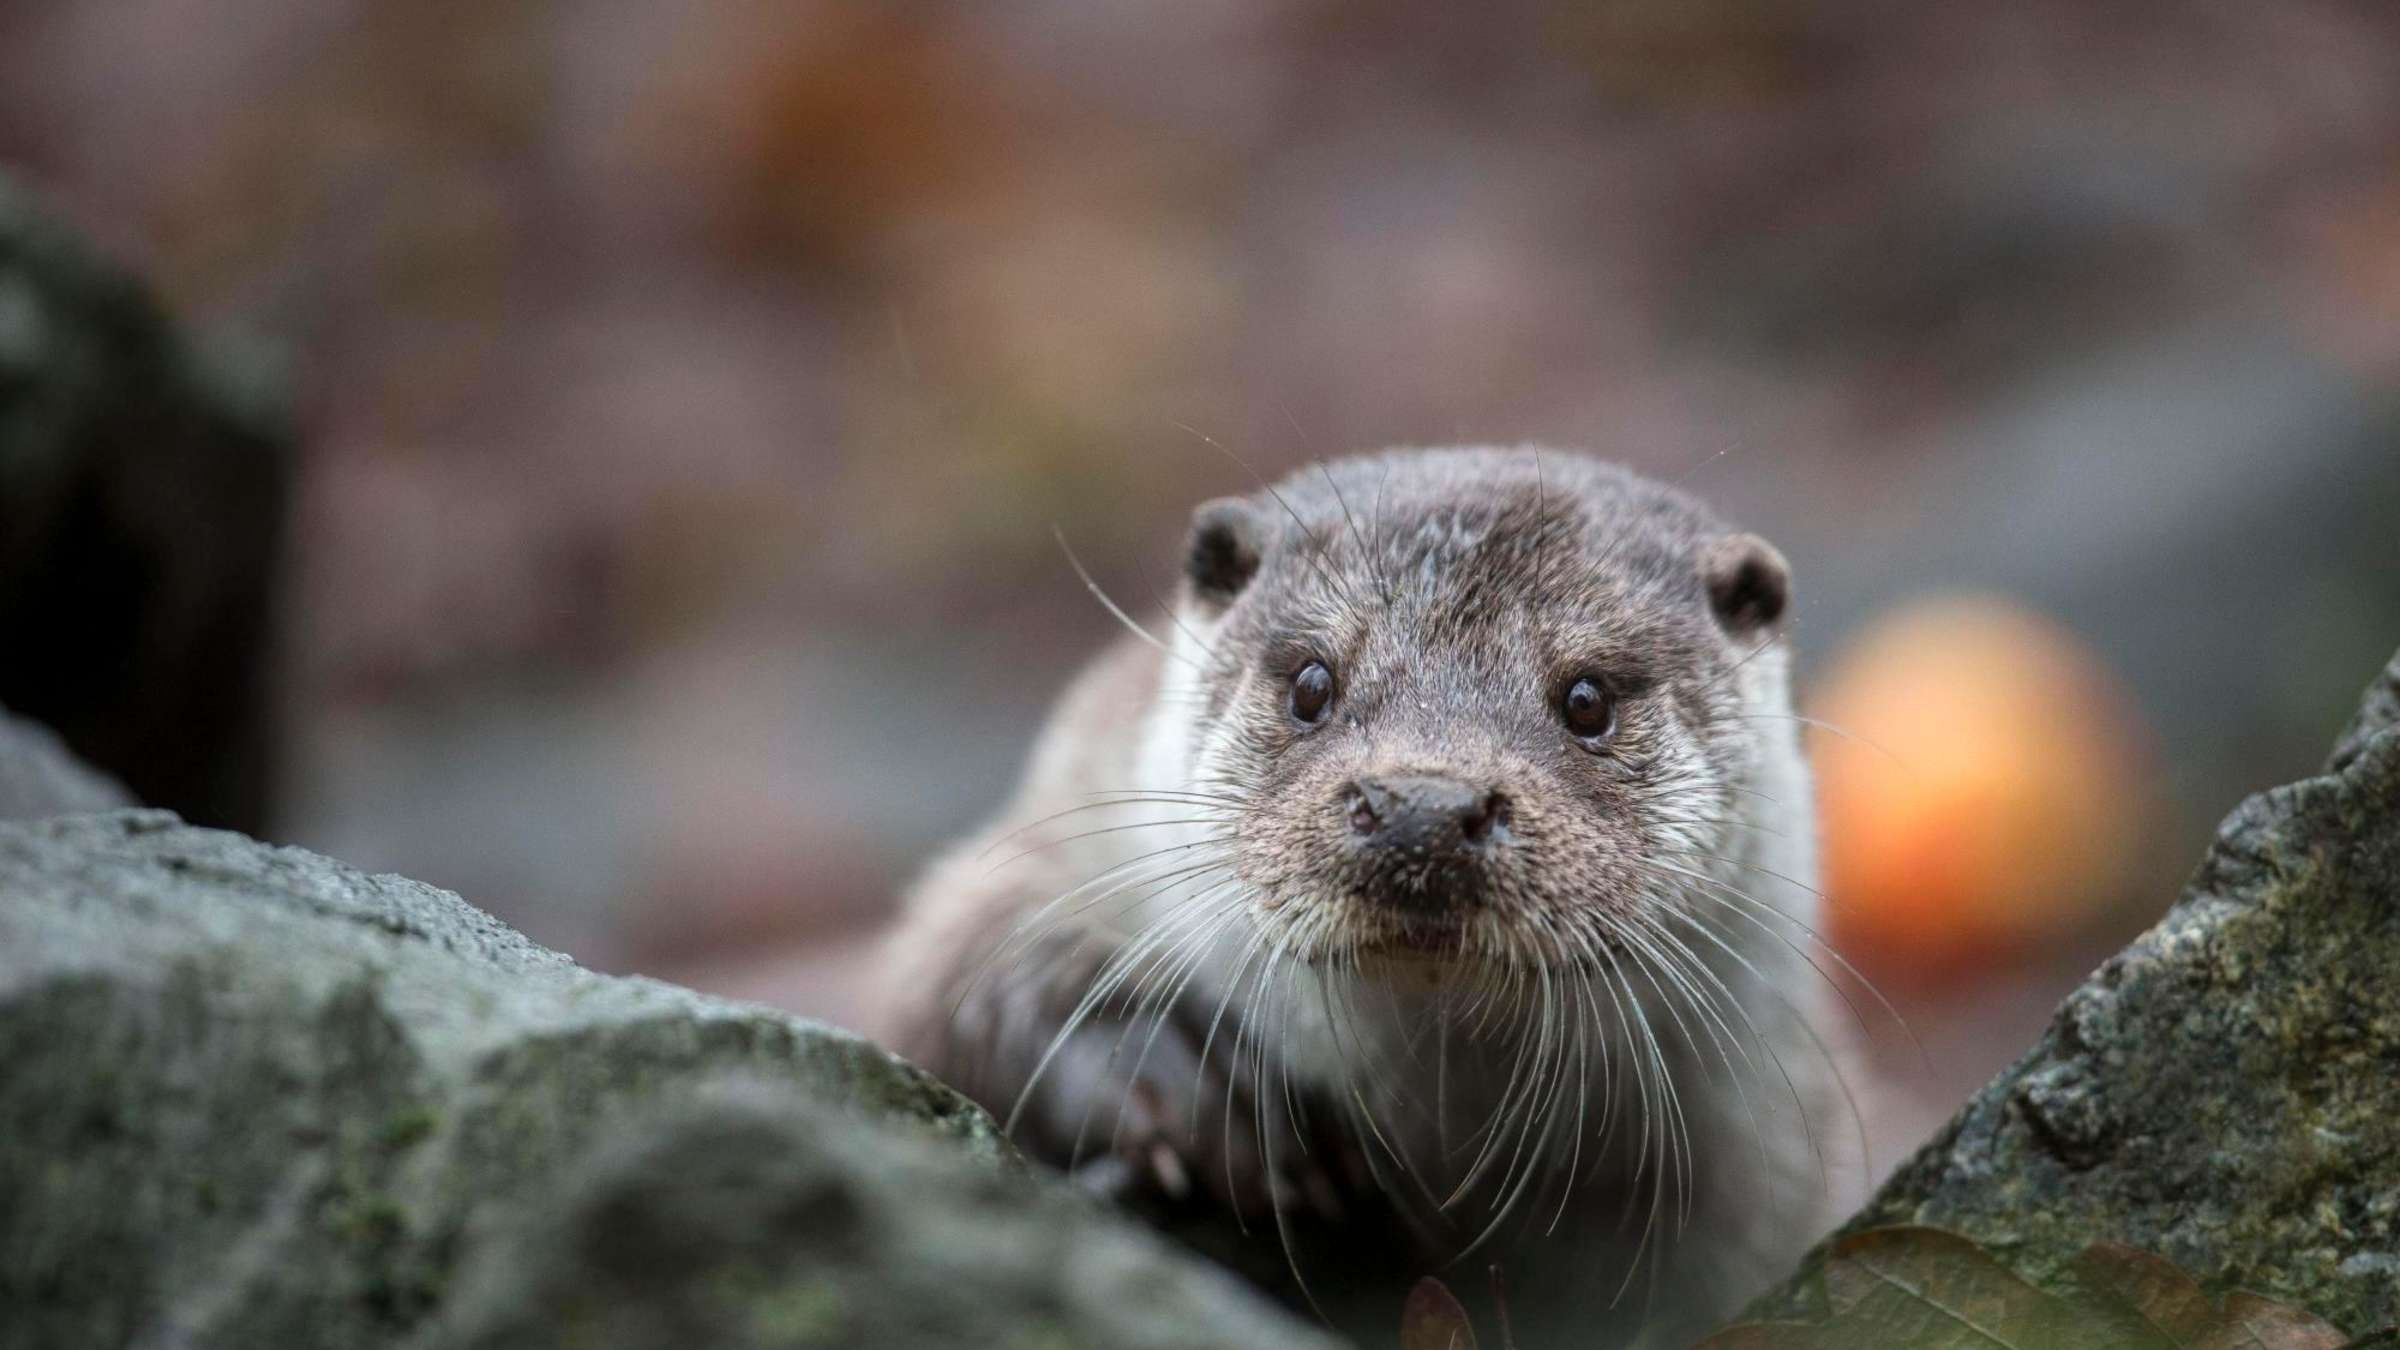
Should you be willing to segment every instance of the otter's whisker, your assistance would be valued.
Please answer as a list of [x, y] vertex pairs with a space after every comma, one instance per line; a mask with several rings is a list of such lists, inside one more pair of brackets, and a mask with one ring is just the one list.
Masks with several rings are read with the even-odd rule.
[[1589, 988], [1582, 983], [1579, 971], [1570, 960], [1566, 969], [1577, 978], [1564, 985], [1569, 1007], [1567, 1018], [1574, 1034], [1575, 1093], [1570, 1152], [1564, 1177], [1559, 1189], [1559, 1202], [1545, 1230], [1545, 1236], [1554, 1236], [1581, 1179], [1581, 1163], [1590, 1097], [1589, 1074], [1589, 1045], [1592, 1032], [1590, 1010], [1586, 1004]]
[[1032, 846], [993, 866], [992, 871], [999, 871], [1025, 859], [1079, 841], [1138, 830], [1201, 825], [1221, 825], [1226, 823], [1223, 817], [1185, 817], [1148, 820], [1081, 831]]
[[[1207, 921], [1181, 936], [1157, 958], [1157, 968], [1162, 974], [1156, 985], [1149, 985], [1149, 976], [1135, 988], [1135, 1011], [1127, 1020], [1128, 1029], [1146, 1019], [1150, 1028], [1132, 1066], [1128, 1069], [1112, 1144], [1121, 1148], [1126, 1104], [1171, 1013], [1217, 938], [1241, 917], [1238, 909], [1225, 908], [1207, 916]], [[1231, 882], [1223, 882], [1194, 897], [1195, 902], [1214, 900]]]
[[1315, 532], [1274, 486], [1265, 479], [1242, 457], [1213, 438], [1184, 423], [1174, 422], [1176, 426], [1231, 459], [1257, 482], [1291, 519], [1309, 545], [1304, 555], [1322, 579], [1348, 603], [1356, 602], [1349, 589], [1331, 569], [1326, 559], [1324, 545]]
[[[1106, 876], [1106, 872], [1054, 900], [1026, 918], [974, 966], [958, 989], [952, 1012], [1005, 957], [1021, 960], [1024, 952], [1098, 906], [1148, 885], [1224, 867], [1222, 859], [1204, 858], [1195, 863], [1181, 863], [1146, 874], [1120, 877], [1082, 904], [1066, 910], [1067, 902]], [[1145, 860], [1137, 858], [1108, 871], [1117, 871]], [[1136, 907], [1148, 897], [1139, 897], [1127, 908]], [[1144, 857], [1155, 858], [1160, 850]]]
[[[1107, 918], [1120, 918], [1132, 909], [1162, 897], [1191, 878], [1222, 870], [1227, 865], [1220, 859], [1205, 858], [1197, 862], [1181, 862], [1144, 873], [1121, 877], [1070, 912], [1037, 914], [1028, 920], [986, 959], [987, 965], [1014, 951], [1019, 961], [1031, 947], [1066, 932], [1069, 924], [1110, 901], [1131, 895], [1125, 909]], [[1078, 935], [1078, 943], [1093, 935], [1087, 924]], [[1158, 889], [1143, 893], [1144, 886], [1154, 886]]]
[[1054, 538], [1065, 557], [1090, 594], [1130, 633], [1168, 658], [1180, 662], [1205, 675], [1206, 668], [1188, 658], [1152, 634], [1122, 609], [1100, 586], [1073, 551], [1061, 529], [1054, 525], [1052, 531]]
[[[1812, 941], [1853, 980], [1866, 990], [1889, 1020], [1901, 1029], [1917, 1052], [1925, 1072], [1931, 1073], [1930, 1056], [1912, 1028], [1877, 985], [1844, 956], [1831, 942], [1809, 926], [1770, 904], [1730, 884], [1697, 872], [1662, 863], [1653, 864], [1701, 882], [1706, 886], [1766, 911], [1801, 932]], [[1868, 1029], [1862, 1014], [1837, 981], [1819, 967], [1818, 974], [1841, 995], [1864, 1031]], [[1793, 945], [1793, 950], [1815, 967], [1815, 961], [1804, 951]]]
[[[1769, 987], [1769, 995], [1794, 1013], [1791, 1024], [1797, 1027], [1823, 1061], [1849, 1113], [1863, 1168], [1872, 1172], [1872, 1147], [1864, 1116], [1847, 1073], [1805, 1014], [1780, 993]], [[1779, 1072], [1783, 1072], [1800, 1114], [1804, 1137], [1818, 1165], [1820, 1187], [1830, 1194], [1831, 1183], [1829, 1157], [1809, 1119], [1807, 1110], [1779, 1054], [1775, 1058]], [[1743, 959], [1705, 924], [1706, 915], [1677, 911], [1677, 915], [1723, 946], [1738, 959]], [[1727, 905], [1729, 911], [1747, 920], [1748, 916]], [[1852, 1005], [1853, 1018], [1859, 1015]]]
[[1176, 798], [1214, 802], [1237, 807], [1250, 805], [1250, 798], [1243, 794], [1231, 792], [1209, 792], [1190, 787], [1153, 786], [1105, 789], [1094, 789], [1076, 795], [1090, 799], [1100, 799], [1120, 797], [1147, 797]]
[[1738, 720], [1773, 720], [1788, 721], [1832, 734], [1876, 752], [1912, 778], [1921, 781], [1923, 776], [1919, 767], [1897, 752], [1869, 738], [1859, 735], [1831, 722], [1811, 716], [1792, 713], [1751, 712], [1726, 714]]
[[[1232, 970], [1226, 978], [1224, 991], [1218, 1001], [1200, 1046], [1192, 1096], [1191, 1132], [1197, 1140], [1200, 1128], [1199, 1113], [1202, 1102], [1200, 1085], [1230, 1003], [1242, 985], [1245, 971], [1262, 950], [1268, 939], [1266, 929], [1257, 929], [1243, 946]], [[1230, 1075], [1227, 1096], [1229, 1115], [1231, 1093]], [[1233, 1067], [1238, 1070], [1238, 1046]]]
[[1771, 634], [1756, 645], [1744, 656], [1695, 692], [1701, 694], [1711, 692], [1732, 678], [1761, 654], [1776, 647], [1781, 641], [1780, 634]]
[[[1003, 1124], [1003, 1134], [1013, 1135], [1025, 1105], [1057, 1056], [1099, 1008], [1105, 1006], [1118, 988], [1142, 965], [1172, 927], [1169, 923], [1156, 924], [1113, 952], [1038, 1059]], [[1080, 1157], [1083, 1128], [1079, 1127], [1068, 1164], [1070, 1169]], [[1082, 1119], [1087, 1126], [1092, 1106], [1088, 1102]]]
[[[1653, 859], [1637, 864], [1697, 882], [1702, 890], [1690, 893], [1730, 907], [1737, 901], [1760, 910], [1798, 931], [1877, 999], [1888, 1016], [1905, 1030], [1906, 1024], [1873, 983], [1845, 959], [1836, 947], [1814, 928], [1780, 908], [1718, 877]], [[1752, 917], [1751, 922], [1765, 928], [1814, 967], [1815, 963], [1807, 951], [1764, 922]], [[1840, 982], [1817, 966], [1818, 975], [1840, 993]], [[1853, 1003], [1851, 1007], [1862, 1031], [1872, 1031]], [[1659, 856], [1678, 856], [1662, 852]]]
[[[1679, 1138], [1673, 1163], [1677, 1187], [1676, 1222], [1678, 1233], [1689, 1220], [1692, 1160], [1688, 1116], [1682, 1107], [1680, 1091], [1665, 1060], [1662, 1046], [1657, 1048], [1662, 1089], [1677, 1124]], [[1659, 959], [1654, 949], [1630, 928], [1621, 926], [1618, 933], [1627, 942], [1631, 956], [1649, 958], [1648, 964], [1636, 959], [1635, 965], [1658, 998], [1694, 1056], [1704, 1058], [1704, 1053], [1675, 999], [1668, 995], [1659, 982], [1655, 967]]]
[[[1768, 1178], [1770, 1206], [1774, 1200], [1771, 1162], [1764, 1124], [1731, 1059], [1737, 1053], [1754, 1081], [1763, 1083], [1759, 1068], [1724, 1017], [1724, 1009], [1729, 1007], [1757, 1039], [1757, 1029], [1731, 990], [1685, 944], [1646, 913], [1636, 921], [1650, 934], [1658, 963], [1700, 1013], [1704, 1026], [1711, 1026], [1711, 1038], [1744, 1114], [1750, 1119], [1759, 1152], [1762, 1177]], [[1761, 1047], [1772, 1057], [1773, 1049], [1760, 1040]]]
[[[1616, 942], [1611, 941], [1598, 948], [1612, 977], [1605, 982], [1619, 1013], [1620, 1024], [1639, 1034], [1639, 1039], [1627, 1047], [1643, 1118], [1638, 1133], [1638, 1152], [1631, 1171], [1632, 1177], [1651, 1176], [1651, 1199], [1640, 1237], [1622, 1280], [1610, 1298], [1609, 1307], [1618, 1306], [1637, 1273], [1657, 1228], [1667, 1172], [1664, 1160], [1667, 1124], [1666, 1104], [1652, 1092], [1653, 1074], [1664, 1073], [1657, 1040], [1649, 1025], [1648, 1018], [1618, 962]], [[1629, 1187], [1619, 1227], [1629, 1220], [1640, 1191]], [[1655, 1147], [1662, 1160], [1656, 1169], [1645, 1167]]]
[[1519, 1126], [1515, 1152], [1501, 1183], [1501, 1194], [1493, 1201], [1493, 1217], [1453, 1260], [1462, 1260], [1474, 1253], [1500, 1231], [1538, 1172], [1526, 1151], [1534, 1141], [1533, 1126], [1538, 1116], [1542, 1125], [1538, 1153], [1545, 1152], [1555, 1130], [1557, 1093], [1563, 1090], [1563, 1060], [1553, 1069], [1550, 1064], [1558, 1026], [1548, 962], [1540, 967], [1537, 1039], [1543, 1048], [1536, 1058], [1535, 1078], [1552, 1080], [1548, 1105], [1536, 1106], [1529, 1101]]
[[[1241, 1015], [1236, 1018], [1232, 1058], [1237, 1074], [1245, 1074], [1251, 1092], [1256, 1139], [1264, 1134], [1263, 1068], [1245, 1063], [1246, 1043], [1257, 1042], [1258, 1066], [1263, 1066], [1263, 1029], [1259, 1037], [1250, 1037], [1250, 1028], [1260, 1024], [1268, 977], [1278, 971], [1282, 957], [1283, 931], [1289, 921], [1280, 921], [1261, 930], [1266, 941], [1257, 970], [1245, 999]], [[1224, 1107], [1222, 1151], [1228, 1195], [1239, 1196], [1241, 1192], [1234, 1172], [1233, 1123], [1234, 1092], [1227, 1092]], [[1238, 1224], [1246, 1234], [1247, 1226], [1238, 1204], [1234, 1207]], [[1266, 1182], [1272, 1192], [1271, 1168]]]
[[1333, 492], [1341, 513], [1379, 595], [1387, 607], [1392, 603], [1393, 592], [1384, 571], [1380, 555], [1372, 546], [1368, 537], [1360, 532], [1356, 520], [1352, 516], [1346, 499], [1329, 469], [1321, 461], [1316, 465], [1328, 488]]
[[[1263, 1084], [1265, 1078], [1262, 1041], [1262, 1060], [1257, 1077], [1262, 1089], [1256, 1093], [1258, 1136], [1266, 1172], [1269, 1207], [1282, 1244], [1288, 1270], [1305, 1301], [1321, 1319], [1327, 1316], [1302, 1270], [1290, 1217], [1287, 1211], [1280, 1167], [1274, 1151], [1274, 1132], [1267, 1126]], [[1292, 1110], [1292, 1094], [1288, 1076], [1289, 1056], [1283, 1056], [1282, 1073], [1278, 1075], [1286, 1114], [1293, 1116], [1296, 1143], [1298, 1139], [1297, 1119]], [[1279, 1018], [1279, 1039], [1289, 1042], [1289, 1001], [1284, 999]], [[1269, 963], [1281, 970], [1285, 955], [1278, 951]]]
[[[1750, 971], [1762, 990], [1794, 1014], [1794, 1022], [1816, 1045], [1850, 1103], [1863, 1151], [1866, 1144], [1865, 1124], [1838, 1063], [1834, 1062], [1818, 1035], [1799, 1009], [1777, 990], [1756, 967], [1707, 921], [1708, 916], [1677, 909], [1669, 911]], [[1830, 1192], [1831, 1182], [1828, 1157], [1809, 1116], [1807, 1104], [1783, 1059], [1769, 1044], [1768, 1049], [1799, 1114], [1804, 1138], [1818, 1166], [1820, 1186]]]
[[[1372, 1143], [1381, 1148], [1399, 1168], [1403, 1178], [1415, 1185], [1429, 1204], [1433, 1202], [1430, 1191], [1425, 1189], [1409, 1162], [1393, 1144], [1364, 1095], [1359, 1078], [1360, 1062], [1370, 1058], [1369, 1040], [1357, 1031], [1355, 1009], [1350, 1009], [1350, 1043], [1359, 1049], [1355, 1059], [1343, 1042], [1343, 1015], [1336, 1012], [1327, 979], [1320, 973], [1316, 980], [1320, 1006], [1332, 1035], [1343, 1079], [1343, 1092], [1355, 1111], [1355, 1117]], [[1380, 1167], [1375, 1162], [1375, 1153], [1370, 1149], [1365, 1156], [1380, 1185], [1382, 1180]]]

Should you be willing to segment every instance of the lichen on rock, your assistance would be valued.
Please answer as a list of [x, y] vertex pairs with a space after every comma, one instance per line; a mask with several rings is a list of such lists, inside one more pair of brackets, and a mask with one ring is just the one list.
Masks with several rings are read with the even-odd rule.
[[[2161, 1253], [2218, 1293], [2239, 1287], [2298, 1305], [2344, 1328], [2369, 1329], [2400, 1320], [2400, 932], [2400, 657], [2394, 657], [2339, 740], [2325, 775], [2258, 794], [2233, 811], [2182, 896], [2157, 925], [2109, 961], [2065, 1000], [2041, 1041], [1961, 1110], [1842, 1231], [1920, 1223], [1964, 1233], [2032, 1279], [2057, 1280], [2085, 1245], [2109, 1240]], [[1751, 1318], [1812, 1317], [1807, 1276], [1824, 1258], [1821, 1246], [1794, 1279], [1753, 1304]]]

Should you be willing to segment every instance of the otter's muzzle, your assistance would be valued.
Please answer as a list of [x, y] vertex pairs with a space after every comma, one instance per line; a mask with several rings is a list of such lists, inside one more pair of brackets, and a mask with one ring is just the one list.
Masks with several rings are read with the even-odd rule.
[[1352, 781], [1341, 795], [1353, 850], [1366, 872], [1365, 895], [1373, 902], [1425, 915], [1445, 913], [1480, 900], [1489, 858], [1508, 838], [1508, 802], [1501, 792], [1455, 779], [1436, 776], [1377, 776]]

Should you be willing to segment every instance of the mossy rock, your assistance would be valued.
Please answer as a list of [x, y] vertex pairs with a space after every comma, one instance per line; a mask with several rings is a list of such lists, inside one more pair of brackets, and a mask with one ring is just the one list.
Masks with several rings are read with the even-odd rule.
[[9, 1346], [611, 1346], [1006, 1345], [1198, 1347], [1309, 1344], [1315, 1336], [1229, 1279], [1022, 1165], [976, 1106], [856, 1036], [644, 979], [592, 974], [440, 890], [137, 810], [0, 826], [0, 1284]]
[[[1842, 1231], [1918, 1223], [1966, 1234], [2025, 1276], [2056, 1284], [2086, 1245], [2109, 1240], [2160, 1253], [2219, 1293], [2242, 1288], [2299, 1306], [2341, 1327], [2364, 1331], [2400, 1321], [2400, 656], [2370, 689], [2322, 775], [2256, 795], [2232, 812], [2181, 898], [2155, 927], [2109, 961], [2067, 998], [2039, 1043], [1971, 1100]], [[1793, 1280], [1755, 1303], [1752, 1319], [1813, 1318], [1810, 1273], [1824, 1260], [1821, 1247]]]

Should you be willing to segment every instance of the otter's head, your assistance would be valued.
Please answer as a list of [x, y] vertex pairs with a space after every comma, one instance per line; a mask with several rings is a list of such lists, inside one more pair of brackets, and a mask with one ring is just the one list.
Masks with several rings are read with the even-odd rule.
[[1580, 455], [1500, 449], [1384, 453], [1305, 470], [1265, 492], [1203, 504], [1190, 529], [1180, 619], [1198, 674], [1179, 671], [1194, 787], [1223, 802], [1240, 896], [1276, 949], [1292, 959], [1444, 983], [1507, 968], [1598, 960], [1662, 922], [1659, 907], [1690, 903], [1694, 887], [1744, 856], [1762, 746], [1790, 745], [1781, 632], [1789, 592], [1786, 563], [1770, 544], [1725, 526], [1684, 494]]

